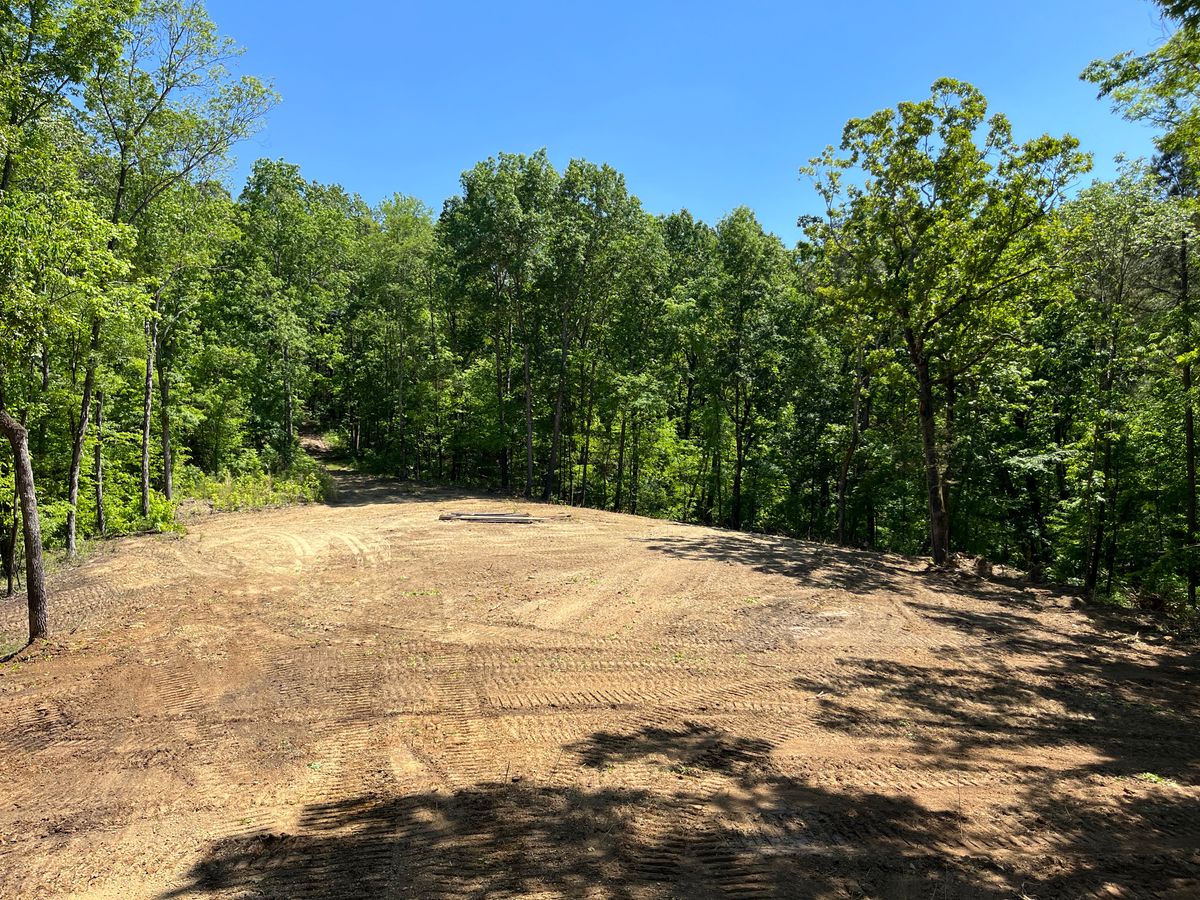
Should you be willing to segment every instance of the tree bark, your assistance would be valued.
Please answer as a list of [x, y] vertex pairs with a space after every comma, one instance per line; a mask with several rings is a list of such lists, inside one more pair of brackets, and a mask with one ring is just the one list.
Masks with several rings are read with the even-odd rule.
[[294, 430], [292, 385], [289, 346], [285, 343], [282, 348], [282, 353], [284, 384], [284, 421], [285, 437], [284, 460], [285, 466], [290, 466], [293, 460], [294, 442]]
[[[15, 546], [17, 526], [17, 509], [20, 498], [15, 490], [11, 504], [6, 500], [0, 502], [0, 565], [6, 580], [6, 597], [11, 597], [14, 593], [14, 582], [16, 571]], [[0, 473], [7, 475], [9, 467], [5, 464]]]
[[523, 364], [526, 437], [526, 475], [524, 491], [524, 497], [531, 498], [534, 475], [533, 437], [530, 348], [527, 338], [524, 342]]
[[101, 320], [97, 317], [92, 317], [90, 347], [86, 366], [80, 417], [73, 438], [72, 454], [68, 477], [68, 505], [66, 524], [66, 552], [69, 559], [77, 555], [76, 528], [76, 520], [80, 473], [95, 383], [101, 327]]
[[735, 453], [734, 470], [732, 482], [731, 509], [730, 526], [735, 529], [742, 529], [742, 479], [745, 456], [744, 437], [741, 427], [735, 423]]
[[559, 381], [556, 395], [549, 462], [543, 484], [542, 495], [543, 501], [549, 501], [555, 492], [557, 485], [557, 471], [559, 462], [564, 400], [567, 388], [567, 382], [569, 341], [564, 329], [560, 347]]
[[630, 471], [629, 500], [630, 513], [636, 516], [639, 496], [640, 474], [640, 424], [636, 408], [632, 417], [632, 441]]
[[163, 489], [165, 498], [169, 501], [173, 499], [173, 456], [171, 438], [169, 406], [169, 373], [167, 364], [164, 358], [164, 348], [160, 348], [157, 358], [157, 367], [160, 397], [159, 412], [161, 431], [161, 436], [163, 467]]
[[[143, 389], [142, 437], [141, 448], [141, 514], [145, 519], [150, 513], [150, 451], [152, 416], [153, 383], [158, 327], [156, 317], [153, 315], [145, 321], [146, 344], [147, 348]], [[158, 304], [156, 300], [155, 309], [156, 315]]]
[[506, 394], [505, 385], [504, 368], [502, 364], [503, 342], [502, 331], [498, 320], [495, 332], [495, 372], [497, 391], [497, 404], [498, 426], [501, 443], [498, 460], [501, 478], [501, 489], [507, 492], [510, 487], [509, 454], [509, 444], [506, 426], [505, 407]]
[[851, 437], [843, 455], [837, 487], [837, 524], [836, 539], [838, 544], [846, 544], [846, 508], [847, 504], [849, 472], [858, 447], [860, 436], [860, 416], [863, 376], [861, 370], [856, 376], [852, 401], [851, 424]]
[[103, 462], [103, 392], [98, 391], [96, 397], [96, 418], [97, 438], [94, 449], [94, 472], [97, 531], [102, 537], [106, 535], [106, 519], [104, 503]]
[[930, 549], [934, 564], [938, 566], [945, 566], [949, 560], [949, 523], [945, 506], [936, 436], [935, 410], [929, 365], [929, 361], [911, 328], [906, 328], [905, 333], [911, 360], [914, 366], [918, 389], [918, 413], [925, 467], [930, 535]]
[[589, 371], [584, 432], [584, 442], [581, 457], [581, 463], [580, 506], [586, 506], [587, 500], [587, 490], [590, 456], [590, 445], [593, 417], [595, 393], [595, 374], [597, 358], [593, 357]]
[[[1182, 367], [1182, 383], [1184, 395], [1185, 462], [1187, 487], [1186, 510], [1186, 555], [1187, 599], [1190, 606], [1196, 606], [1198, 573], [1197, 558], [1197, 486], [1194, 408], [1192, 397], [1192, 365], [1189, 357], [1185, 357], [1185, 361]], [[1186, 231], [1181, 238], [1181, 308], [1183, 327], [1183, 353], [1191, 352], [1191, 337], [1188, 244]]]
[[623, 409], [621, 415], [621, 424], [618, 445], [618, 453], [613, 511], [621, 512], [625, 455], [626, 433], [626, 417]]
[[28, 436], [26, 428], [14, 419], [4, 410], [0, 408], [0, 430], [8, 439], [13, 450], [15, 482], [21, 508], [25, 549], [26, 583], [29, 617], [29, 642], [47, 637], [49, 632], [48, 615], [48, 601], [42, 552], [42, 544], [32, 466], [28, 448]]
[[1101, 563], [1102, 552], [1107, 532], [1107, 515], [1109, 504], [1109, 486], [1111, 482], [1112, 460], [1112, 437], [1105, 437], [1105, 453], [1103, 469], [1105, 490], [1096, 506], [1095, 520], [1093, 525], [1083, 588], [1085, 594], [1089, 599], [1095, 597]]

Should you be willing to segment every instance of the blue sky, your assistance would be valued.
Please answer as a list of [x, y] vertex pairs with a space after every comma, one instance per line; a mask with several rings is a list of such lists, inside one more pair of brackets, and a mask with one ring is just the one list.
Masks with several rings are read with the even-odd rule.
[[576, 156], [614, 165], [651, 212], [668, 212], [685, 206], [709, 222], [744, 203], [789, 244], [797, 238], [796, 216], [817, 210], [815, 197], [796, 169], [828, 143], [837, 143], [844, 121], [908, 99], [923, 99], [935, 78], [945, 75], [973, 82], [1013, 123], [1017, 136], [1071, 132], [1096, 156], [1095, 176], [1111, 176], [1114, 154], [1149, 155], [1151, 131], [1120, 120], [1077, 76], [1090, 59], [1155, 45], [1163, 29], [1148, 0], [894, 0], [890, 2], [570, 2], [386, 2], [382, 0], [209, 0], [208, 9], [222, 31], [246, 47], [242, 69], [272, 79], [283, 98], [261, 134], [238, 148], [238, 163], [229, 176], [236, 193], [255, 157], [282, 157], [299, 165], [307, 178], [338, 182], [373, 203], [397, 191], [417, 196], [436, 209], [456, 190], [460, 171], [498, 151], [531, 152], [545, 145], [557, 166]]

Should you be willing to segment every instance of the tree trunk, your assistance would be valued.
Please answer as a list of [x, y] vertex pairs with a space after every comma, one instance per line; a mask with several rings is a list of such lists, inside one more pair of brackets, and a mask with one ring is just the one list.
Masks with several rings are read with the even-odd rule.
[[741, 427], [735, 423], [735, 461], [732, 485], [730, 526], [735, 529], [742, 529], [742, 477], [745, 457], [744, 438]]
[[559, 462], [564, 400], [567, 388], [567, 358], [569, 343], [565, 333], [560, 346], [559, 382], [556, 394], [549, 462], [543, 484], [542, 501], [549, 501], [557, 488], [557, 470]]
[[581, 458], [581, 474], [580, 497], [579, 506], [587, 506], [587, 490], [590, 454], [590, 442], [592, 427], [595, 393], [595, 374], [597, 358], [593, 357], [590, 367], [587, 390], [584, 438], [584, 443]]
[[[147, 348], [143, 389], [142, 436], [141, 451], [141, 515], [146, 519], [150, 513], [150, 450], [152, 415], [153, 379], [158, 326], [156, 318], [152, 315], [145, 323], [146, 344]], [[159, 304], [155, 302], [155, 314]]]
[[91, 328], [90, 350], [86, 366], [81, 405], [81, 415], [73, 436], [72, 456], [68, 476], [68, 504], [66, 523], [66, 552], [69, 559], [77, 555], [76, 528], [76, 520], [80, 473], [93, 396], [98, 360], [99, 341], [101, 330], [101, 320], [97, 317], [93, 317]]
[[632, 444], [631, 453], [629, 497], [630, 513], [636, 515], [639, 497], [640, 475], [640, 424], [636, 408], [632, 418]]
[[[397, 388], [398, 423], [399, 429], [400, 470], [403, 477], [409, 477], [408, 467], [407, 446], [406, 401], [405, 392], [407, 339], [405, 324], [405, 319], [402, 308], [398, 305], [396, 310], [398, 341], [397, 365], [398, 369]], [[419, 477], [419, 452], [417, 458], [417, 477]]]
[[498, 323], [495, 334], [495, 372], [497, 392], [498, 412], [498, 427], [501, 443], [498, 461], [501, 478], [501, 487], [506, 493], [510, 487], [509, 456], [509, 448], [505, 417], [505, 401], [506, 397], [504, 371], [502, 364], [502, 333]]
[[29, 617], [29, 642], [46, 637], [49, 633], [47, 594], [36, 496], [26, 428], [14, 419], [4, 410], [0, 408], [0, 430], [8, 439], [13, 449], [15, 482], [21, 508], [25, 549], [26, 583]]
[[613, 507], [613, 511], [621, 512], [625, 454], [626, 432], [626, 416], [622, 409], [621, 418], [621, 424], [618, 445], [618, 454], [615, 489]]
[[918, 385], [918, 412], [923, 451], [926, 480], [930, 534], [930, 550], [935, 566], [945, 566], [949, 561], [949, 523], [945, 506], [936, 436], [935, 411], [929, 362], [911, 329], [904, 330]]
[[289, 346], [285, 343], [282, 348], [283, 373], [284, 381], [284, 424], [285, 436], [284, 459], [285, 466], [290, 466], [293, 460], [294, 444], [294, 421], [292, 387]]
[[534, 475], [533, 436], [532, 397], [531, 388], [531, 364], [529, 344], [527, 338], [524, 342], [523, 363], [525, 418], [526, 434], [526, 475], [524, 491], [524, 497], [531, 498]]
[[[11, 506], [7, 500], [0, 501], [0, 534], [0, 565], [6, 580], [6, 597], [11, 597], [14, 593], [14, 584], [16, 565], [15, 547], [17, 524], [17, 509], [19, 501], [19, 495], [14, 491]], [[6, 462], [0, 470], [0, 474], [7, 476], [8, 472], [8, 467]]]
[[101, 537], [106, 536], [106, 519], [104, 503], [103, 464], [103, 392], [98, 391], [96, 395], [96, 418], [97, 438], [94, 449], [94, 472], [97, 530]]
[[171, 438], [169, 406], [169, 375], [168, 366], [164, 356], [164, 348], [160, 348], [157, 358], [157, 367], [160, 397], [159, 412], [161, 431], [161, 436], [163, 467], [163, 490], [165, 498], [169, 501], [173, 499], [173, 456]]
[[845, 544], [846, 507], [847, 503], [849, 472], [858, 447], [860, 436], [860, 414], [863, 377], [861, 371], [856, 375], [852, 406], [852, 417], [851, 437], [843, 455], [837, 486], [837, 524], [836, 539], [838, 544]]
[[[1182, 367], [1182, 381], [1184, 397], [1185, 462], [1187, 487], [1186, 510], [1186, 555], [1187, 599], [1190, 606], [1196, 606], [1198, 573], [1197, 558], [1197, 485], [1194, 410], [1192, 395], [1192, 365], [1188, 356]], [[1188, 250], [1186, 231], [1181, 239], [1181, 307], [1183, 327], [1183, 351], [1188, 354], [1191, 350], [1191, 335]]]
[[952, 502], [952, 484], [959, 478], [959, 473], [952, 468], [957, 458], [954, 453], [956, 419], [957, 391], [956, 379], [952, 374], [945, 382], [945, 426], [943, 451], [941, 458], [940, 482], [942, 498], [942, 507], [946, 521], [946, 545], [948, 549], [955, 534], [954, 512], [955, 508]]
[[1108, 437], [1105, 442], [1105, 454], [1103, 471], [1105, 487], [1104, 494], [1096, 505], [1096, 515], [1092, 531], [1084, 582], [1084, 593], [1089, 599], [1095, 597], [1101, 563], [1101, 558], [1107, 531], [1107, 520], [1109, 485], [1111, 481], [1112, 457], [1112, 440]]

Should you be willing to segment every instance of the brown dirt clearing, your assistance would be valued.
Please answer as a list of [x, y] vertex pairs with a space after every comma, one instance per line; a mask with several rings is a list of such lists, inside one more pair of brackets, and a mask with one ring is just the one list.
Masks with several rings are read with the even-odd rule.
[[[0, 897], [390, 897], [971, 897], [1200, 897], [1200, 654], [1046, 591], [927, 572], [903, 558], [586, 510], [532, 526], [439, 521], [439, 513], [461, 509], [547, 513], [548, 508], [341, 474], [339, 503], [201, 519], [186, 535], [114, 541], [52, 582], [54, 642], [0, 667]], [[0, 602], [0, 641], [24, 635], [23, 603]]]

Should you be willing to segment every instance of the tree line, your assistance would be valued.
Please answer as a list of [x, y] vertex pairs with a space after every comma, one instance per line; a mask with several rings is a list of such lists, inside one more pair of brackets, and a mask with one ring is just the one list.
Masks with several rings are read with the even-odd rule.
[[1081, 188], [1091, 159], [1069, 135], [1020, 140], [973, 85], [942, 78], [927, 97], [849, 121], [840, 140], [802, 166], [825, 211], [800, 218], [804, 238], [789, 248], [742, 206], [715, 222], [648, 212], [613, 167], [576, 158], [559, 171], [544, 152], [495, 155], [462, 174], [459, 192], [436, 211], [401, 193], [373, 207], [337, 185], [312, 182], [285, 160], [259, 160], [236, 199], [219, 179], [232, 148], [260, 125], [277, 98], [270, 86], [236, 71], [237, 47], [218, 33], [198, 0], [28, 0], [0, 5], [0, 428], [13, 451], [0, 457], [0, 561], [11, 593], [23, 561], [32, 638], [48, 633], [42, 544], [76, 555], [82, 538], [170, 527], [178, 500], [252, 484], [312, 496], [315, 467], [298, 448], [303, 427], [328, 433], [364, 464], [402, 477], [485, 487], [544, 500], [931, 556], [937, 566], [964, 552], [1104, 596], [1194, 608], [1197, 582], [1194, 404], [1197, 163], [1191, 70], [1200, 55], [1200, 34], [1189, 4], [1167, 5], [1171, 34], [1158, 50], [1093, 63], [1084, 74], [1124, 114], [1158, 126], [1155, 159], [1123, 163], [1120, 177]]

